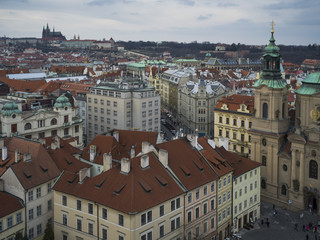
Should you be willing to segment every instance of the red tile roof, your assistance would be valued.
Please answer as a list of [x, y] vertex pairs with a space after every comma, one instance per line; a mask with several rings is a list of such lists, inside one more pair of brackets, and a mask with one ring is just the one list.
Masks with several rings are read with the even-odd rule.
[[217, 179], [217, 176], [205, 160], [197, 150], [190, 145], [189, 141], [183, 138], [178, 139], [170, 141], [156, 145], [157, 149], [164, 149], [168, 151], [168, 164], [171, 169], [182, 183], [188, 190], [191, 190], [216, 179]]
[[[221, 98], [223, 99], [218, 100], [218, 103], [215, 110], [224, 111], [230, 111], [237, 112], [238, 109], [240, 109], [240, 105], [243, 104], [245, 104], [251, 115], [252, 113], [253, 115], [254, 103], [254, 96], [239, 95], [235, 94], [230, 96], [226, 97]], [[223, 105], [224, 104], [226, 104], [227, 105], [229, 110], [225, 110], [221, 109]]]
[[198, 144], [200, 144], [203, 149], [203, 150], [200, 151], [203, 156], [207, 159], [209, 163], [214, 169], [216, 173], [220, 176], [222, 176], [233, 171], [234, 170], [226, 159], [218, 152], [216, 148], [212, 148], [209, 144], [208, 142], [208, 138], [202, 137], [198, 139]]
[[2, 218], [15, 212], [23, 208], [22, 200], [6, 192], [4, 192], [0, 191], [0, 218]]
[[[8, 139], [7, 145], [8, 151], [14, 152], [17, 148], [20, 151], [21, 160], [17, 163], [12, 164], [11, 167], [13, 171], [22, 185], [25, 189], [29, 189], [53, 179], [59, 176], [60, 172], [43, 145], [38, 142], [33, 141], [22, 138], [15, 137]], [[23, 153], [31, 153], [31, 161], [23, 161]]]
[[20, 80], [5, 78], [0, 78], [0, 82], [1, 81], [5, 83], [10, 87], [13, 92], [17, 91], [30, 92], [28, 93], [34, 92], [46, 83], [46, 81], [44, 80]]
[[216, 147], [217, 152], [219, 152], [230, 164], [234, 169], [233, 175], [236, 177], [241, 175], [260, 166], [261, 164], [257, 162], [251, 160], [247, 158], [241, 156], [233, 152], [228, 151], [223, 148], [225, 147]]
[[79, 182], [78, 175], [67, 172], [64, 173], [54, 187], [54, 190], [69, 194], [98, 203], [125, 213], [135, 213], [143, 211], [182, 194], [184, 192], [156, 158], [153, 153], [149, 153], [149, 167], [142, 169], [140, 165], [140, 157], [134, 158], [130, 160], [131, 162], [130, 172], [127, 174], [122, 173], [119, 165], [92, 178], [86, 178], [80, 185]]

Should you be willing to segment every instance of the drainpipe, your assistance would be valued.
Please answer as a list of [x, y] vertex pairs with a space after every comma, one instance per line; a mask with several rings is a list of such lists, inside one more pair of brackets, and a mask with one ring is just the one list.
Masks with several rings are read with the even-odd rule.
[[25, 231], [24, 235], [28, 236], [27, 235], [27, 204], [26, 200], [27, 190], [25, 190], [24, 198], [25, 208]]
[[99, 227], [99, 206], [95, 201], [95, 204], [97, 208], [97, 240], [99, 240], [100, 239], [99, 234], [100, 236]]

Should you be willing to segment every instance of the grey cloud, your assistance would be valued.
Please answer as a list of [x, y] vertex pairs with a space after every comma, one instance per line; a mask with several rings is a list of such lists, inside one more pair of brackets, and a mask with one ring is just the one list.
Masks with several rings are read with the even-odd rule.
[[179, 2], [183, 4], [183, 5], [194, 6], [195, 5], [195, 1], [189, 0], [180, 0]]
[[220, 3], [219, 2], [218, 7], [232, 7], [239, 6], [239, 4], [237, 4], [230, 2], [223, 2], [225, 3]]
[[202, 21], [204, 20], [208, 20], [207, 19], [211, 18], [212, 14], [209, 14], [204, 16], [202, 15], [201, 15], [196, 19]]

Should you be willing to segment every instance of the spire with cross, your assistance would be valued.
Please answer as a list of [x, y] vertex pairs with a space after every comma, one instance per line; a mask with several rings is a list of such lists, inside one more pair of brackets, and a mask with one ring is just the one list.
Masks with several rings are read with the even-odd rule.
[[271, 27], [271, 32], [274, 33], [274, 29], [275, 23], [272, 19], [271, 25], [272, 29]]

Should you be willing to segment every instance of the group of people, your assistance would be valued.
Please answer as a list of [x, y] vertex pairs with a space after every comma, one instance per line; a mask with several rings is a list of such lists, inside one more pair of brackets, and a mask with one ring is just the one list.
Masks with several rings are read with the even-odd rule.
[[[265, 222], [268, 228], [269, 228], [270, 223], [268, 218], [267, 217]], [[264, 222], [263, 218], [262, 220], [261, 218], [261, 226], [263, 226]]]
[[[310, 223], [305, 225], [304, 223], [302, 226], [302, 231], [304, 232], [313, 232], [314, 234], [315, 240], [318, 240], [318, 235], [317, 230], [318, 232], [318, 227], [317, 225], [313, 225], [313, 224], [311, 221]], [[298, 225], [296, 222], [294, 229], [297, 231], [298, 231]], [[309, 234], [307, 233], [306, 236], [306, 240], [309, 240]]]

